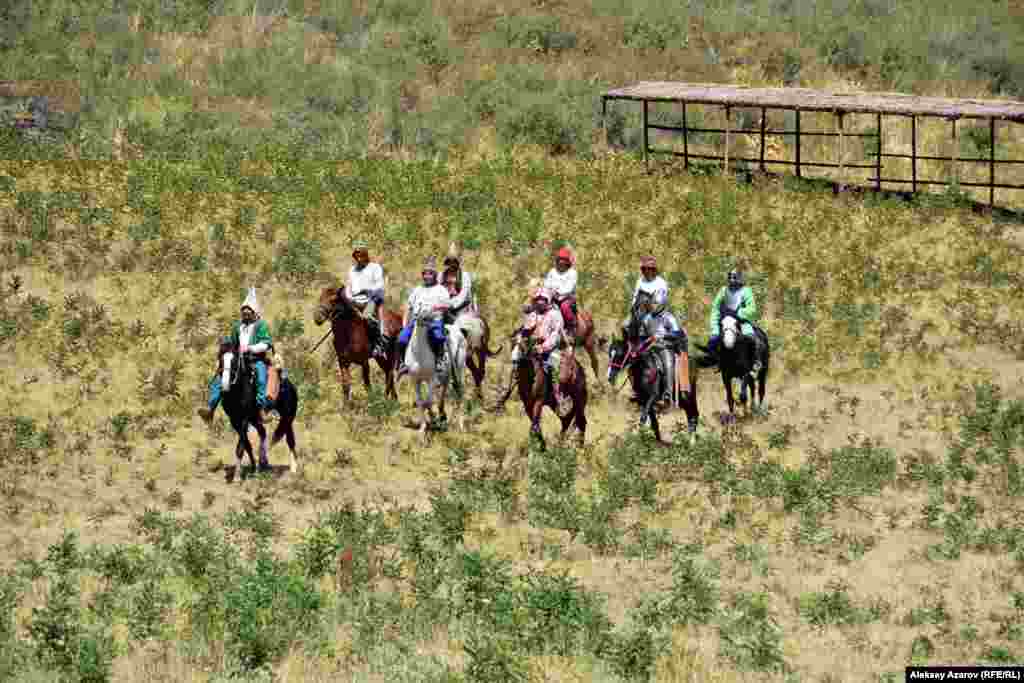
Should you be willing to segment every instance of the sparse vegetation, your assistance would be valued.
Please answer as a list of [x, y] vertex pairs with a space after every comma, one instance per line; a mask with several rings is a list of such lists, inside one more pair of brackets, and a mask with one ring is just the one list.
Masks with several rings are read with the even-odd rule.
[[[0, 8], [0, 46], [6, 79], [49, 94], [47, 130], [14, 131], [0, 113], [0, 377], [6, 409], [0, 417], [0, 680], [178, 680], [601, 681], [896, 680], [907, 663], [1016, 660], [1024, 633], [1024, 534], [1019, 526], [1024, 405], [1017, 366], [1024, 354], [1018, 225], [966, 210], [960, 190], [908, 202], [831, 195], [812, 180], [756, 178], [742, 185], [708, 167], [643, 169], [636, 112], [613, 106], [601, 130], [599, 92], [638, 79], [744, 82], [978, 96], [1022, 94], [1020, 4], [917, 6], [889, 2], [735, 1], [562, 3], [370, 2], [221, 2], [35, 3], [19, 0]], [[588, 444], [532, 450], [518, 406], [500, 418], [474, 407], [468, 433], [442, 433], [425, 449], [402, 425], [411, 412], [408, 388], [389, 400], [374, 369], [373, 387], [342, 409], [331, 344], [308, 352], [322, 333], [311, 320], [317, 293], [344, 275], [355, 236], [367, 239], [389, 275], [388, 307], [401, 305], [425, 257], [461, 245], [496, 347], [516, 325], [524, 286], [547, 269], [553, 248], [571, 242], [579, 256], [581, 302], [605, 336], [616, 331], [640, 254], [656, 253], [691, 341], [705, 341], [708, 303], [736, 260], [744, 262], [773, 346], [767, 415], [721, 430], [713, 423], [724, 399], [717, 377], [701, 375], [699, 439], [657, 446], [600, 378], [589, 375]], [[219, 411], [209, 427], [194, 420], [215, 369], [214, 342], [227, 332], [247, 287], [254, 284], [301, 401], [297, 427], [303, 471], [226, 481], [235, 437]], [[988, 155], [987, 128], [963, 125], [962, 153]], [[508, 379], [507, 351], [488, 362], [487, 395]], [[680, 112], [654, 106], [652, 121], [674, 124]], [[715, 127], [716, 112], [693, 111], [691, 124]], [[1003, 132], [1000, 142], [1019, 156], [1021, 141]], [[946, 135], [921, 126], [919, 145]], [[737, 122], [756, 128], [757, 116], [741, 110]], [[887, 147], [910, 139], [887, 128]], [[721, 136], [706, 133], [693, 144], [721, 144]]]

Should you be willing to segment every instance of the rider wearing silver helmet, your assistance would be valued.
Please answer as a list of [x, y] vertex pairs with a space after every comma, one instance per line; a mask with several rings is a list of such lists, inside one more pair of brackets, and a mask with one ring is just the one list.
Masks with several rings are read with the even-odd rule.
[[[685, 351], [685, 334], [674, 315], [668, 310], [669, 290], [667, 282], [658, 274], [657, 260], [651, 255], [641, 259], [641, 274], [634, 289], [632, 304], [640, 303], [637, 312], [642, 336], [654, 336], [658, 341], [658, 353], [667, 377], [670, 376], [675, 366], [673, 362], [674, 348], [681, 344], [680, 351]], [[671, 402], [672, 396], [671, 382], [666, 382], [666, 386], [662, 399], [667, 402]], [[630, 322], [628, 317], [623, 326], [625, 333]]]

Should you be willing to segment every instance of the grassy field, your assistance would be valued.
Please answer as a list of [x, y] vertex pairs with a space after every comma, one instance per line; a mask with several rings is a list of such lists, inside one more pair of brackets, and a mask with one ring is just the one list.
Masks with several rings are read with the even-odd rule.
[[[1024, 443], [1024, 304], [1019, 223], [968, 211], [954, 192], [905, 201], [822, 192], [813, 183], [757, 177], [750, 184], [661, 164], [647, 175], [627, 116], [610, 127], [610, 146], [597, 129], [600, 89], [646, 77], [832, 87], [843, 83], [932, 94], [1020, 96], [1018, 4], [998, 3], [981, 19], [968, 3], [939, 3], [928, 13], [889, 2], [793, 2], [689, 3], [685, 16], [656, 3], [375, 3], [296, 3], [272, 21], [275, 7], [220, 3], [53, 4], [13, 3], [0, 16], [3, 75], [28, 92], [47, 92], [78, 119], [72, 132], [0, 136], [0, 453], [0, 679], [19, 681], [855, 681], [900, 681], [908, 663], [1010, 663], [1024, 658], [1024, 609], [1021, 447]], [[413, 415], [408, 385], [394, 403], [381, 393], [382, 377], [343, 408], [331, 349], [306, 352], [323, 332], [311, 320], [318, 291], [343, 276], [356, 235], [367, 238], [390, 276], [389, 305], [400, 304], [426, 256], [460, 242], [496, 337], [513, 331], [527, 282], [547, 270], [554, 250], [566, 240], [579, 252], [581, 302], [607, 337], [619, 326], [641, 254], [656, 253], [690, 339], [705, 341], [709, 300], [737, 260], [745, 266], [773, 346], [766, 414], [720, 429], [724, 392], [716, 375], [700, 375], [700, 440], [656, 449], [624, 397], [587, 372], [592, 393], [587, 444], [532, 453], [519, 405], [496, 417], [470, 402], [469, 432], [440, 434], [424, 449], [404, 422]], [[300, 472], [229, 481], [234, 438], [221, 413], [210, 427], [194, 416], [215, 365], [213, 341], [228, 330], [249, 285], [255, 285], [298, 392]], [[487, 397], [509, 376], [507, 351], [488, 368]]]

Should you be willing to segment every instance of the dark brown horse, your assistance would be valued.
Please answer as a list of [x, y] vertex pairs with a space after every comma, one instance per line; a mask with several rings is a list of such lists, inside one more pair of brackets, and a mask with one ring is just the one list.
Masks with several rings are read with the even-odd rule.
[[[343, 287], [323, 289], [314, 313], [314, 321], [318, 326], [330, 319], [333, 335], [333, 343], [337, 358], [343, 389], [343, 395], [346, 402], [351, 399], [351, 380], [350, 365], [361, 366], [364, 385], [369, 392], [370, 387], [370, 369], [369, 362], [372, 356], [367, 322], [362, 318], [346, 294]], [[396, 366], [395, 340], [402, 328], [401, 315], [379, 306], [378, 313], [384, 325], [385, 333], [391, 341], [388, 345], [386, 357], [376, 359], [386, 378], [386, 393], [389, 398], [398, 399], [394, 379], [394, 370]]]
[[[519, 366], [515, 375], [524, 409], [531, 422], [531, 437], [536, 438], [542, 451], [546, 448], [541, 429], [541, 415], [545, 405], [557, 414], [557, 405], [554, 400], [553, 391], [546, 379], [540, 356], [532, 352], [532, 345], [529, 340], [524, 340], [525, 353], [519, 362]], [[564, 438], [573, 424], [577, 430], [577, 439], [580, 446], [584, 444], [587, 421], [585, 411], [588, 398], [587, 384], [585, 371], [572, 354], [563, 352], [561, 363], [572, 363], [572, 379], [565, 387], [573, 403], [571, 412], [564, 417], [559, 417], [563, 426], [559, 437]]]

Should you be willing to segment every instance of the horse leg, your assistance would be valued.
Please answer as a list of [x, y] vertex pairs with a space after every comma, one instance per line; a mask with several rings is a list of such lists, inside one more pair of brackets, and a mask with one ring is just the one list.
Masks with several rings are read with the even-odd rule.
[[247, 430], [243, 430], [239, 432], [239, 439], [236, 446], [236, 475], [240, 483], [242, 481], [244, 468], [244, 462], [243, 458], [248, 446]]
[[348, 362], [344, 362], [339, 361], [339, 374], [342, 385], [343, 402], [346, 406], [351, 401], [351, 377], [350, 366]]
[[690, 443], [694, 443], [696, 436], [696, 431], [699, 419], [699, 414], [695, 384], [691, 380], [691, 387], [690, 391], [682, 393], [681, 404], [685, 411], [687, 416], [687, 427]]
[[735, 421], [735, 412], [734, 414], [735, 403], [733, 395], [732, 382], [732, 378], [723, 372], [722, 377], [725, 388], [728, 408], [728, 414], [726, 418], [727, 423]]
[[652, 409], [650, 414], [651, 426], [655, 436], [656, 440], [659, 444], [663, 443], [661, 434], [660, 429], [660, 425], [658, 416], [657, 411]]
[[260, 421], [253, 424], [253, 425], [260, 439], [259, 454], [259, 463], [258, 465], [261, 470], [269, 469], [269, 449], [267, 436], [267, 432], [264, 426]]
[[371, 387], [370, 370], [370, 365], [367, 359], [360, 364], [365, 391], [369, 395]]
[[438, 386], [438, 415], [441, 427], [446, 428], [448, 419], [446, 412], [446, 403], [448, 386], [446, 381], [445, 383]]
[[466, 366], [469, 370], [473, 378], [477, 398], [482, 402], [483, 398], [482, 384], [484, 375], [483, 369], [485, 361], [485, 350], [474, 350], [470, 349], [467, 354], [466, 359]]
[[[657, 392], [648, 387], [647, 388], [649, 392], [648, 397], [644, 403], [642, 410], [640, 423], [642, 427], [650, 419], [653, 428], [656, 423], [657, 418], [656, 414], [655, 405], [658, 397]], [[655, 428], [657, 436], [657, 428]], [[658, 438], [660, 442], [660, 435]]]
[[270, 444], [271, 448], [279, 442], [284, 437], [289, 448], [291, 458], [290, 465], [290, 470], [293, 474], [298, 471], [298, 462], [295, 448], [296, 444], [293, 423], [293, 418], [282, 418], [275, 430]]
[[587, 422], [585, 411], [587, 400], [587, 390], [585, 379], [582, 375], [583, 370], [580, 368], [581, 375], [574, 384], [573, 411], [574, 420], [577, 431], [577, 436], [578, 446], [582, 448], [585, 443], [585, 437]]
[[763, 409], [764, 398], [766, 389], [767, 369], [767, 363], [763, 361], [762, 368], [758, 374], [758, 398], [759, 408]]
[[595, 346], [595, 342], [593, 336], [593, 330], [592, 328], [586, 337], [583, 345], [586, 352], [590, 359], [592, 369], [596, 378], [600, 380], [599, 364]]

